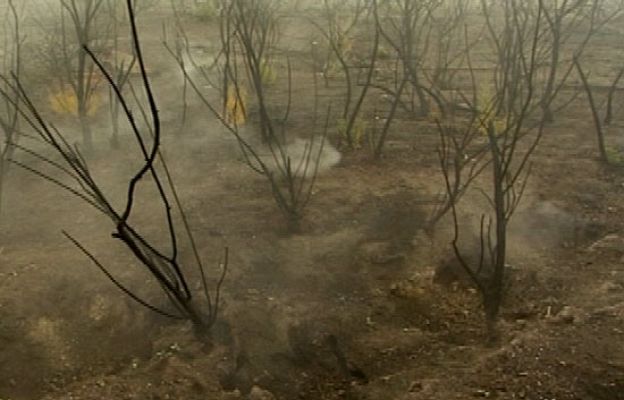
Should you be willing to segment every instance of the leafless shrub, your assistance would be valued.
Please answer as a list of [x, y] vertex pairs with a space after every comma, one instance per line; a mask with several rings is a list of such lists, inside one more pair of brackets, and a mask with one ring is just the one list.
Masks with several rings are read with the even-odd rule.
[[[615, 2], [616, 7], [605, 12], [609, 8], [606, 0], [567, 0], [563, 1], [541, 0], [539, 2], [547, 28], [540, 57], [540, 63], [546, 65], [546, 76], [542, 97], [545, 101], [542, 106], [546, 121], [551, 123], [554, 119], [554, 112], [551, 108], [552, 101], [560, 91], [560, 87], [564, 85], [568, 78], [573, 67], [568, 52], [577, 58], [581, 56], [593, 37], [601, 31], [604, 26], [617, 17], [622, 12], [624, 4]], [[572, 36], [582, 35], [581, 39], [573, 48], [569, 48]], [[559, 70], [565, 66], [563, 73]]]
[[[0, 145], [0, 217], [2, 216], [3, 206], [3, 191], [6, 177], [9, 171], [10, 161], [14, 153], [20, 137], [20, 120], [19, 113], [14, 105], [20, 102], [19, 96], [12, 92], [9, 98], [4, 98], [4, 106], [0, 112], [0, 131], [2, 138]], [[3, 44], [4, 54], [2, 69], [3, 73], [12, 73], [17, 77], [21, 77], [22, 65], [22, 52], [21, 47], [25, 38], [20, 29], [20, 11], [16, 6], [13, 0], [8, 0], [8, 13], [4, 17], [4, 24], [6, 31], [4, 36], [5, 40]], [[0, 87], [7, 93], [9, 88], [6, 83], [2, 83]]]
[[[335, 64], [338, 64], [340, 72], [344, 78], [345, 93], [343, 110], [338, 125], [340, 139], [347, 148], [352, 149], [359, 146], [364, 134], [360, 114], [371, 85], [375, 71], [379, 48], [380, 34], [377, 22], [372, 26], [373, 35], [372, 44], [369, 56], [364, 58], [363, 65], [352, 65], [357, 62], [353, 53], [355, 31], [370, 7], [367, 3], [359, 1], [353, 4], [330, 0], [323, 0], [323, 23], [317, 22], [313, 17], [308, 20], [317, 28], [327, 44], [327, 53], [321, 70], [325, 81], [325, 86], [329, 87], [329, 79]], [[364, 83], [357, 85], [357, 81], [353, 74], [354, 68], [366, 71]], [[357, 95], [357, 86], [362, 88]]]
[[[107, 0], [107, 10], [111, 20], [111, 25], [112, 47], [110, 50], [109, 69], [108, 71], [115, 83], [115, 85], [122, 93], [124, 88], [129, 82], [130, 76], [136, 64], [136, 57], [133, 53], [131, 58], [127, 59], [122, 56], [119, 43], [120, 23], [118, 16], [120, 7], [119, 0]], [[110, 142], [113, 149], [118, 149], [120, 146], [119, 138], [120, 134], [120, 128], [119, 123], [121, 108], [120, 101], [113, 87], [109, 86], [108, 96], [109, 102], [109, 108], [112, 126]], [[135, 2], [135, 16], [137, 12]]]
[[[400, 65], [396, 72], [409, 81], [412, 94], [411, 99], [417, 99], [418, 103], [417, 115], [423, 117], [429, 115], [430, 111], [429, 97], [433, 96], [434, 100], [438, 101], [431, 91], [427, 89], [423, 83], [424, 78], [422, 70], [425, 57], [430, 43], [431, 17], [434, 10], [440, 6], [440, 2], [436, 0], [423, 0], [419, 1], [403, 0], [388, 0], [390, 1], [379, 2], [377, 8], [380, 31], [384, 39], [395, 52]], [[411, 106], [415, 111], [415, 105]], [[395, 80], [401, 82], [400, 78]], [[401, 93], [395, 95], [400, 97]]]
[[[292, 104], [292, 69], [290, 60], [287, 56], [287, 103], [284, 110], [279, 113], [271, 106], [269, 88], [273, 83], [272, 68], [275, 61], [278, 26], [278, 3], [271, 0], [224, 0], [221, 4], [221, 48], [211, 70], [200, 67], [201, 76], [208, 82], [214, 82], [221, 94], [221, 107], [215, 107], [186, 69], [184, 61], [171, 46], [167, 45], [168, 51], [176, 60], [187, 82], [203, 103], [236, 139], [247, 163], [252, 169], [266, 178], [276, 203], [285, 216], [291, 231], [299, 230], [304, 209], [310, 201], [324, 147], [330, 113], [329, 109], [322, 134], [314, 130], [300, 154], [291, 154], [287, 128]], [[260, 148], [242, 134], [242, 124], [248, 122], [250, 105], [245, 93], [251, 91], [252, 100], [257, 112], [257, 121], [253, 121], [257, 126], [262, 143]], [[269, 152], [268, 158], [261, 155], [264, 146]], [[186, 52], [192, 61], [192, 56], [187, 45]], [[209, 74], [216, 71], [217, 79]]]

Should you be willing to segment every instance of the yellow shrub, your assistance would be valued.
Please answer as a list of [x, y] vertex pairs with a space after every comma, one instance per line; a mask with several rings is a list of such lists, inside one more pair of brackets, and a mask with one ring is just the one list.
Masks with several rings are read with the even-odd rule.
[[225, 117], [226, 122], [237, 126], [245, 124], [246, 120], [246, 115], [247, 95], [245, 89], [240, 86], [237, 91], [236, 87], [229, 87], [227, 91]]
[[485, 136], [489, 134], [487, 130], [491, 122], [493, 125], [494, 131], [494, 135], [497, 136], [504, 134], [507, 129], [508, 129], [507, 124], [506, 116], [502, 116], [498, 117], [492, 115], [488, 115], [482, 112], [479, 116], [479, 124], [478, 129], [481, 134]]
[[477, 108], [479, 111], [479, 130], [483, 135], [487, 135], [487, 127], [492, 123], [494, 130], [494, 134], [497, 135], [504, 133], [508, 129], [507, 122], [507, 115], [497, 115], [494, 109], [496, 106], [495, 98], [491, 94], [491, 90], [488, 86], [484, 85], [479, 88], [477, 99]]
[[[48, 95], [48, 99], [51, 109], [58, 114], [67, 114], [77, 116], [78, 114], [78, 100], [73, 90], [68, 86], [64, 86], [60, 91], [52, 92]], [[94, 116], [103, 102], [102, 96], [98, 93], [94, 93], [90, 98], [87, 105], [87, 116]]]

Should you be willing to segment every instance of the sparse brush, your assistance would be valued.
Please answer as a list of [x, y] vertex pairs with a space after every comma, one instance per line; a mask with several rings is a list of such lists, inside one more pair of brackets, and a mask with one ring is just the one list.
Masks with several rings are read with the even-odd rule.
[[353, 47], [354, 43], [353, 39], [348, 36], [336, 33], [336, 42], [337, 43], [333, 44], [334, 48], [334, 52], [329, 54], [327, 65], [328, 63], [328, 67], [333, 67], [335, 72], [340, 72], [340, 63], [338, 60], [339, 58], [348, 61], [353, 58]]
[[340, 35], [338, 44], [340, 51], [340, 52], [344, 57], [348, 59], [348, 58], [352, 57], [353, 49], [354, 45], [354, 41], [352, 37], [345, 35], [346, 36], [341, 36]]
[[323, 75], [326, 79], [337, 76], [342, 70], [342, 68], [340, 64], [337, 60], [332, 57], [327, 60], [323, 65], [322, 71]]
[[209, 0], [207, 1], [198, 2], [194, 7], [192, 12], [192, 16], [203, 22], [208, 22], [216, 20], [218, 17], [220, 12], [218, 7], [214, 1]]
[[378, 56], [380, 60], [385, 60], [383, 61], [391, 60], [394, 56], [395, 58], [395, 53], [393, 49], [386, 45], [384, 45], [379, 47], [379, 52]]
[[608, 164], [611, 165], [620, 167], [624, 166], [624, 153], [618, 147], [614, 146], [606, 146], [606, 153]]
[[[361, 149], [368, 136], [368, 122], [361, 117], [357, 117], [354, 122], [350, 132], [352, 144], [351, 142], [352, 149]], [[348, 147], [348, 120], [344, 118], [341, 118], [337, 120], [336, 128], [340, 144]]]
[[277, 79], [277, 73], [274, 67], [272, 60], [264, 60], [261, 64], [260, 71], [260, 75], [263, 85], [269, 86], [274, 84]]

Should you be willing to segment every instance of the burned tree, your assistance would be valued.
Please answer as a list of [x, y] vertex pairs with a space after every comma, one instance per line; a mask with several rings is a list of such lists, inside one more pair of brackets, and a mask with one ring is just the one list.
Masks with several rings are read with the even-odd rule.
[[[506, 268], [508, 225], [523, 196], [531, 170], [530, 160], [543, 135], [544, 119], [540, 118], [537, 125], [528, 123], [544, 104], [536, 93], [537, 81], [536, 72], [538, 67], [537, 58], [540, 36], [543, 32], [543, 16], [541, 6], [534, 18], [523, 12], [520, 0], [507, 0], [501, 5], [506, 16], [503, 28], [510, 48], [505, 50], [510, 59], [496, 65], [495, 78], [498, 82], [494, 94], [488, 101], [473, 108], [473, 117], [469, 122], [466, 129], [457, 131], [445, 129], [440, 124], [441, 142], [439, 156], [446, 189], [446, 199], [452, 215], [454, 230], [452, 246], [457, 259], [481, 295], [488, 331], [494, 336], [496, 323], [504, 297]], [[466, 185], [475, 181], [476, 177], [487, 172], [492, 182], [490, 188], [481, 190], [491, 211], [482, 215], [479, 233], [479, 248], [474, 250], [478, 256], [470, 259], [460, 249], [460, 217], [458, 209], [458, 201], [466, 190]], [[478, 90], [475, 83], [472, 90]], [[512, 62], [518, 67], [510, 67]], [[474, 164], [467, 168], [467, 163]]]
[[599, 107], [596, 101], [595, 96], [586, 73], [583, 69], [578, 58], [574, 57], [574, 64], [580, 79], [587, 98], [588, 104], [591, 112], [597, 139], [598, 149], [601, 161], [606, 164], [610, 164], [614, 161], [610, 155], [609, 149], [606, 143], [606, 134], [605, 136], [606, 127], [610, 125], [613, 113], [612, 109], [613, 105], [613, 97], [618, 84], [624, 75], [624, 68], [620, 70], [611, 84], [609, 90], [606, 103], [606, 109], [604, 119], [600, 114]]
[[[3, 77], [7, 90], [2, 90], [3, 97], [8, 100], [33, 130], [38, 138], [59, 156], [61, 161], [53, 160], [44, 154], [24, 146], [19, 146], [23, 152], [64, 175], [70, 182], [57, 178], [51, 173], [34, 168], [21, 161], [13, 161], [16, 165], [41, 177], [68, 191], [108, 218], [114, 225], [112, 237], [122, 242], [129, 251], [154, 278], [169, 303], [168, 307], [154, 304], [140, 297], [136, 292], [122, 283], [74, 237], [64, 231], [65, 236], [75, 245], [124, 293], [143, 306], [163, 316], [190, 321], [198, 333], [205, 334], [217, 319], [220, 302], [220, 291], [228, 266], [228, 252], [226, 248], [214, 293], [209, 288], [204, 266], [199, 254], [165, 162], [160, 151], [161, 129], [156, 100], [152, 92], [143, 57], [133, 10], [133, 0], [126, 0], [131, 30], [132, 40], [143, 87], [148, 100], [152, 134], [150, 143], [147, 139], [148, 135], [141, 131], [133, 117], [129, 104], [114, 79], [94, 53], [86, 45], [82, 50], [104, 76], [118, 98], [124, 114], [137, 142], [141, 158], [145, 161], [128, 182], [125, 205], [120, 208], [113, 206], [109, 195], [96, 181], [79, 148], [69, 144], [62, 133], [53, 125], [45, 121], [19, 80]], [[171, 246], [168, 250], [160, 249], [145, 237], [131, 219], [137, 207], [137, 186], [145, 181], [148, 176], [155, 186], [166, 221], [164, 228]], [[195, 267], [199, 272], [203, 289], [204, 305], [196, 300], [187, 278], [189, 272], [180, 262], [179, 229], [174, 220], [174, 209], [179, 212], [195, 256]], [[164, 176], [157, 163], [165, 166]], [[11, 100], [17, 97], [19, 102]]]

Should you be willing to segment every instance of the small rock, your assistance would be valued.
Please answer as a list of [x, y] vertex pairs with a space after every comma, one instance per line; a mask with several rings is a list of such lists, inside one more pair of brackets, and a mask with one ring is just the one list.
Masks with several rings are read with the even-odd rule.
[[624, 316], [624, 302], [619, 304], [613, 305], [597, 309], [592, 312], [592, 315], [596, 316], [609, 317], [615, 317]]
[[600, 291], [604, 293], [615, 293], [624, 291], [624, 287], [622, 285], [615, 282], [607, 281], [609, 282], [606, 282], [600, 286]]
[[391, 243], [383, 241], [374, 241], [361, 244], [359, 250], [362, 257], [365, 261], [378, 265], [390, 264], [396, 262], [400, 262], [405, 259], [405, 255], [397, 251]]
[[566, 306], [554, 317], [554, 322], [569, 324], [576, 323], [574, 322], [579, 322], [580, 318], [580, 311], [570, 306]]
[[423, 386], [422, 382], [418, 381], [415, 381], [411, 383], [408, 390], [411, 393], [418, 392], [423, 390]]
[[242, 399], [242, 395], [240, 391], [237, 389], [235, 390], [230, 392], [226, 392], [222, 394], [220, 398], [224, 400], [231, 400]]
[[270, 392], [261, 388], [258, 386], [253, 386], [250, 393], [248, 397], [249, 400], [274, 400], [276, 399], [274, 395]]
[[607, 251], [624, 252], [624, 238], [616, 234], [609, 234], [601, 239], [595, 242], [589, 247], [589, 251]]

